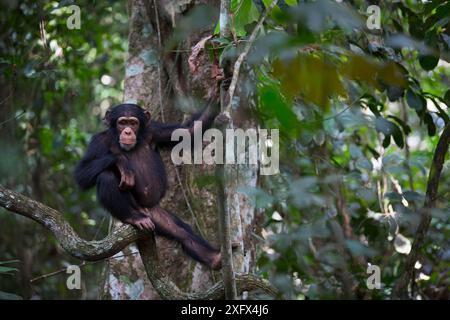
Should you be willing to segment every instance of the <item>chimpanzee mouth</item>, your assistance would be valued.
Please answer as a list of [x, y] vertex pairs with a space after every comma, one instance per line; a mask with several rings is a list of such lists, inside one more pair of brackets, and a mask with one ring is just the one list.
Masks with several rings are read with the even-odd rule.
[[123, 150], [124, 150], [128, 151], [134, 148], [136, 144], [136, 142], [130, 143], [119, 142], [120, 146]]

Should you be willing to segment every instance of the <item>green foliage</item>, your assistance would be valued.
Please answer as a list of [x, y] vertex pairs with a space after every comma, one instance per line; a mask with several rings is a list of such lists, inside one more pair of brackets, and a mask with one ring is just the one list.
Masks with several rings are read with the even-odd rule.
[[[88, 238], [93, 238], [98, 231], [100, 236], [106, 232], [107, 223], [100, 224], [104, 215], [95, 202], [94, 193], [81, 193], [75, 186], [72, 175], [73, 168], [83, 152], [90, 137], [86, 132], [94, 132], [100, 129], [100, 118], [108, 106], [120, 102], [122, 98], [125, 53], [127, 48], [128, 20], [125, 4], [121, 1], [90, 2], [83, 1], [5, 1], [0, 14], [0, 51], [0, 144], [2, 152], [0, 159], [0, 184], [10, 186], [68, 214], [67, 218], [77, 231]], [[33, 296], [43, 298], [78, 298], [79, 292], [69, 292], [60, 278], [55, 277], [25, 286], [31, 276], [48, 273], [76, 260], [55, 253], [59, 252], [58, 245], [50, 234], [43, 235], [41, 227], [0, 210], [0, 229], [2, 236], [0, 243], [0, 260], [12, 259], [33, 247], [30, 260], [22, 260], [26, 272], [4, 277], [0, 281], [0, 291], [15, 292], [21, 287], [20, 295], [27, 299]], [[100, 264], [83, 269], [88, 288], [87, 295], [92, 298], [96, 297], [98, 275], [102, 268]], [[81, 10], [81, 29], [67, 29], [66, 21], [70, 14], [66, 7], [71, 4], [77, 4]], [[89, 211], [89, 216], [78, 214]], [[40, 26], [45, 29], [45, 33], [41, 33]], [[104, 81], [105, 77], [110, 77], [108, 82]], [[8, 267], [1, 265], [0, 270]]]
[[[449, 120], [450, 94], [449, 1], [382, 3], [382, 32], [365, 29], [365, 13], [370, 1], [356, 1], [354, 5], [325, 1], [280, 2], [264, 23], [247, 60], [252, 80], [257, 82], [256, 101], [258, 117], [262, 128], [279, 128], [281, 175], [264, 177], [262, 186], [257, 189], [242, 187], [239, 191], [248, 195], [257, 208], [264, 209], [267, 223], [264, 227], [264, 245], [259, 261], [260, 272], [282, 291], [284, 298], [312, 299], [344, 297], [373, 298], [389, 298], [393, 287], [402, 271], [405, 255], [410, 249], [424, 201], [428, 173], [438, 135]], [[418, 289], [410, 294], [415, 298], [435, 298], [438, 291], [448, 298], [448, 270], [436, 261], [449, 254], [448, 219], [449, 172], [448, 161], [441, 181], [438, 205], [448, 216], [438, 215], [433, 218], [426, 245], [422, 250], [415, 285]], [[233, 30], [240, 41], [248, 39], [248, 28], [257, 18], [246, 1], [233, 1]], [[381, 267], [382, 290], [369, 290], [366, 285], [367, 276], [366, 269], [370, 263]], [[354, 290], [347, 292], [346, 286], [353, 286]], [[263, 0], [265, 8], [272, 2]]]
[[239, 37], [245, 36], [247, 33], [245, 29], [247, 25], [257, 21], [259, 17], [259, 13], [252, 0], [231, 0], [231, 10], [233, 14], [233, 20], [232, 24], [233, 30], [235, 35]]

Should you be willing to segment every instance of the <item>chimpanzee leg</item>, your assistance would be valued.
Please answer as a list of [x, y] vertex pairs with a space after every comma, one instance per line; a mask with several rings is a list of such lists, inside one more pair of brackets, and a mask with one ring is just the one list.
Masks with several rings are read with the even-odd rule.
[[97, 195], [100, 202], [114, 217], [125, 223], [131, 224], [141, 229], [152, 230], [154, 229], [154, 225], [150, 217], [140, 211], [133, 196], [130, 192], [123, 191], [119, 189], [120, 178], [119, 178], [111, 171], [104, 171], [97, 177]]
[[204, 239], [194, 233], [191, 227], [173, 214], [165, 210], [158, 206], [150, 209], [150, 216], [155, 225], [156, 234], [179, 241], [187, 254], [197, 261], [206, 265], [215, 270], [221, 268], [221, 258], [220, 251], [214, 248]]

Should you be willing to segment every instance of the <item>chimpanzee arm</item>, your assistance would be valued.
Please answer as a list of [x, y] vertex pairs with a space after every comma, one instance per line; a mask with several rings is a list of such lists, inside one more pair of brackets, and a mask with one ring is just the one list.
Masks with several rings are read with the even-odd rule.
[[75, 178], [77, 182], [82, 189], [88, 189], [94, 186], [96, 183], [97, 178], [99, 174], [111, 166], [116, 163], [116, 158], [113, 154], [109, 152], [111, 144], [110, 138], [106, 132], [102, 132], [93, 136], [90, 142], [86, 153], [75, 169]]
[[218, 114], [220, 110], [217, 96], [215, 95], [209, 99], [206, 106], [202, 111], [195, 114], [187, 121], [181, 124], [166, 124], [154, 121], [150, 121], [149, 127], [148, 128], [152, 138], [152, 141], [156, 143], [157, 145], [162, 147], [167, 146], [172, 146], [178, 143], [178, 141], [171, 141], [171, 137], [174, 130], [179, 129], [188, 129], [190, 134], [193, 135], [194, 131], [194, 121], [202, 121], [202, 129], [203, 131], [209, 128], [212, 124], [215, 118]]

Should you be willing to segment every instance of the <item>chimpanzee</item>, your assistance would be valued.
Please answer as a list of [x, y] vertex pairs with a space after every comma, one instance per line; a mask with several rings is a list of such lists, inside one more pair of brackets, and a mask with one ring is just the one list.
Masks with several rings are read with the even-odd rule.
[[97, 196], [101, 204], [115, 217], [124, 223], [130, 224], [141, 230], [154, 230], [156, 234], [179, 241], [186, 252], [194, 259], [216, 270], [221, 268], [221, 258], [220, 251], [215, 249], [205, 240], [194, 233], [191, 227], [173, 214], [161, 208], [159, 204], [165, 193], [167, 186], [166, 172], [158, 148], [172, 146], [171, 135], [174, 130], [180, 128], [188, 129], [192, 136], [194, 130], [193, 121], [202, 121], [202, 129], [209, 128], [219, 111], [217, 93], [213, 93], [206, 108], [201, 112], [193, 116], [186, 124], [165, 124], [151, 120], [149, 112], [134, 104], [121, 104], [106, 112], [105, 119], [108, 129], [93, 136], [86, 153], [75, 169], [75, 179], [82, 189], [87, 189], [97, 185]]

